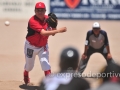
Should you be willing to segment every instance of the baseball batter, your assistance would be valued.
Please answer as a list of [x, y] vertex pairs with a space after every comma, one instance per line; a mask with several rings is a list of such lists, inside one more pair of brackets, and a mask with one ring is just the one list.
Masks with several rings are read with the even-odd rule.
[[26, 36], [25, 46], [24, 49], [25, 57], [26, 61], [24, 69], [24, 80], [25, 84], [29, 83], [30, 82], [29, 75], [29, 71], [31, 71], [33, 69], [34, 65], [34, 63], [36, 55], [38, 55], [40, 61], [41, 67], [45, 74], [45, 76], [51, 73], [51, 68], [49, 62], [49, 57], [48, 42], [48, 38], [51, 34], [53, 36], [57, 33], [67, 32], [66, 31], [66, 27], [61, 27], [63, 28], [56, 29], [57, 25], [57, 19], [56, 15], [52, 13], [51, 13], [47, 15], [49, 16], [45, 15], [46, 9], [46, 7], [44, 3], [42, 2], [38, 2], [37, 4], [36, 2], [35, 9], [35, 15], [30, 18], [28, 24], [28, 32]]
[[100, 24], [98, 22], [94, 22], [96, 23], [93, 23], [93, 27], [92, 27], [93, 29], [88, 31], [87, 34], [85, 44], [85, 48], [84, 52], [82, 56], [82, 58], [80, 62], [79, 68], [78, 68], [80, 73], [82, 73], [86, 67], [89, 59], [92, 54], [98, 52], [96, 53], [101, 53], [103, 55], [107, 62], [108, 63], [114, 62], [111, 55], [110, 51], [108, 38], [107, 33], [106, 31], [102, 30], [101, 31]]
[[60, 71], [58, 73], [54, 73], [54, 75], [49, 75], [42, 80], [40, 84], [40, 88], [39, 86], [38, 90], [86, 90], [90, 89], [90, 85], [87, 80], [86, 80], [82, 78], [75, 72], [78, 66], [79, 58], [79, 52], [77, 51], [78, 50], [72, 47], [68, 47], [64, 49], [63, 50], [60, 55], [59, 63]]

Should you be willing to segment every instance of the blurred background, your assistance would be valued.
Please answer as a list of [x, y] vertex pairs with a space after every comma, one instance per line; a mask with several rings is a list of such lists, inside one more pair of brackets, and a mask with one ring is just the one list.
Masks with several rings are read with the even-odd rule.
[[0, 10], [1, 14], [0, 15], [0, 19], [29, 19], [30, 16], [34, 14], [34, 7], [36, 2], [41, 1], [45, 3], [46, 5], [46, 10], [47, 8], [46, 14], [48, 14], [50, 12], [54, 12], [60, 20], [61, 19], [77, 19], [82, 20], [80, 19], [91, 20], [120, 20], [120, 0], [18, 0], [1, 0], [0, 3]]
[[[109, 40], [111, 53], [113, 57], [117, 63], [120, 63], [119, 57], [120, 49], [119, 47], [120, 43], [120, 35], [119, 37], [120, 32], [119, 27], [120, 29], [120, 0], [0, 0], [0, 54], [0, 90], [11, 90], [11, 88], [14, 90], [22, 90], [18, 87], [23, 83], [23, 73], [25, 61], [24, 56], [24, 45], [25, 39], [27, 32], [27, 26], [29, 18], [34, 15], [34, 9], [36, 2], [40, 1], [45, 3], [46, 7], [46, 14], [52, 12], [56, 14], [58, 18], [58, 28], [65, 26], [69, 29], [65, 33], [61, 34], [56, 34], [55, 36], [51, 36], [48, 41], [49, 43], [50, 61], [52, 72], [57, 72], [59, 69], [59, 55], [63, 48], [70, 46], [77, 48], [81, 56], [84, 50], [84, 45], [86, 36], [86, 32], [91, 29], [92, 29], [92, 24], [96, 21], [100, 23], [102, 29], [107, 31]], [[106, 62], [104, 58], [100, 54], [96, 53], [96, 54], [92, 55], [90, 59], [87, 67], [84, 73], [88, 73], [89, 74], [91, 70], [94, 74], [100, 71], [102, 67], [106, 65]], [[43, 78], [44, 74], [40, 66], [38, 57], [36, 57], [35, 66], [33, 70], [32, 70], [30, 74], [31, 80], [35, 85]], [[92, 87], [97, 87], [99, 84], [97, 80], [95, 79], [87, 79], [91, 84]], [[10, 24], [9, 26], [5, 26], [4, 22], [9, 20]], [[12, 87], [10, 86], [13, 85]]]

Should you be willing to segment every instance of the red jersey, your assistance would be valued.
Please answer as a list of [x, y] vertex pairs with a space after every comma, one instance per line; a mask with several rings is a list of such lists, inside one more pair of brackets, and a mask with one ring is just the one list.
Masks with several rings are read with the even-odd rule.
[[31, 17], [28, 23], [28, 32], [26, 38], [30, 43], [32, 45], [36, 46], [37, 47], [41, 47], [46, 45], [48, 40], [48, 36], [44, 36], [40, 34], [40, 33], [42, 29], [47, 30], [48, 28], [48, 24], [47, 24], [45, 20], [46, 20], [48, 18], [49, 17], [45, 15], [45, 17], [44, 15], [45, 19], [44, 21], [42, 21], [35, 15]]

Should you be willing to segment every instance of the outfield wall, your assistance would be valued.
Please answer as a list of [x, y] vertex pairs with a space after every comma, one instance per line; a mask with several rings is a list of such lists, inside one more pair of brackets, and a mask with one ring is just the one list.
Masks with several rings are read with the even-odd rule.
[[54, 12], [58, 18], [59, 19], [64, 19], [85, 20], [120, 20], [120, 0], [0, 0], [0, 19], [29, 19], [33, 14], [34, 16], [34, 11], [35, 3], [41, 1], [45, 3], [46, 5], [46, 10], [47, 8], [46, 14], [48, 14], [50, 12]]
[[45, 3], [46, 5], [46, 10], [47, 8], [46, 14], [50, 13], [49, 12], [49, 0], [0, 0], [0, 19], [29, 19], [33, 14], [34, 16], [34, 11], [35, 3], [41, 1]]
[[120, 0], [50, 0], [50, 11], [55, 13], [59, 19], [72, 19], [76, 20], [74, 19], [78, 20], [80, 19], [81, 20], [120, 20]]

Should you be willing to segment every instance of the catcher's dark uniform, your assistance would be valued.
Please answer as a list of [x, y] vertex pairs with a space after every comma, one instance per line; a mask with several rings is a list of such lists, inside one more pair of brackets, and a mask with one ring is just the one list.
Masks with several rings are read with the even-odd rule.
[[98, 37], [95, 36], [92, 30], [89, 30], [87, 33], [85, 45], [89, 46], [88, 50], [87, 51], [87, 55], [86, 53], [87, 57], [85, 60], [81, 60], [80, 63], [79, 68], [79, 72], [81, 72], [82, 73], [86, 67], [89, 59], [92, 54], [98, 52], [96, 53], [101, 53], [104, 57], [106, 59], [107, 63], [111, 62], [115, 62], [111, 59], [112, 60], [107, 60], [107, 53], [108, 55], [107, 51], [106, 46], [109, 45], [108, 37], [106, 32], [104, 30], [100, 30], [100, 33]]

